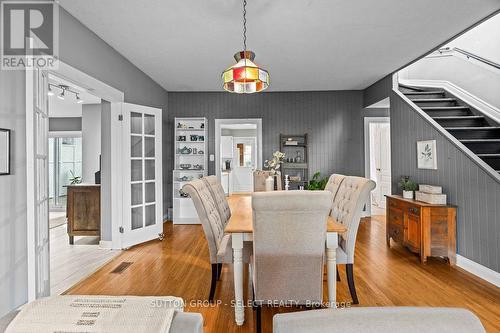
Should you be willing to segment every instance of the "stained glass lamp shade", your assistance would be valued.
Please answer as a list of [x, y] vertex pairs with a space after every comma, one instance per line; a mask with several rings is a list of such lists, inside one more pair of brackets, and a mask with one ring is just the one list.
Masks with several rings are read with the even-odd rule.
[[269, 85], [269, 73], [265, 70], [257, 66], [253, 61], [256, 55], [251, 51], [240, 51], [235, 54], [234, 57], [237, 63], [225, 70], [222, 74], [223, 82], [223, 86], [226, 91], [236, 93], [251, 93], [260, 92], [266, 89]]

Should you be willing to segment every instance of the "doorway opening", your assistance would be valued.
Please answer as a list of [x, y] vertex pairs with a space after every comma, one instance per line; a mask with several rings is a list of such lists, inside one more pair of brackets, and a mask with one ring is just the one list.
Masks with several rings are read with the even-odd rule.
[[262, 168], [262, 134], [261, 119], [216, 119], [215, 124], [216, 154], [215, 158], [216, 162], [216, 174], [223, 186], [226, 195], [230, 195], [234, 193], [247, 193], [252, 192], [254, 187], [253, 180], [253, 173], [258, 169]]
[[369, 215], [385, 215], [386, 195], [391, 195], [391, 150], [390, 127], [390, 121], [389, 117], [365, 117], [365, 177], [374, 180], [377, 184], [370, 196]]
[[[53, 74], [49, 74], [48, 79], [48, 175], [50, 267], [50, 295], [59, 295], [83, 278], [94, 271], [117, 254], [117, 252], [99, 248], [101, 223], [99, 214], [100, 186], [101, 132], [101, 99], [75, 84]], [[96, 189], [88, 196], [75, 189], [91, 184]], [[75, 207], [85, 205], [85, 209], [81, 211]], [[93, 200], [93, 205], [87, 205], [87, 200]], [[95, 212], [87, 215], [86, 211]]]

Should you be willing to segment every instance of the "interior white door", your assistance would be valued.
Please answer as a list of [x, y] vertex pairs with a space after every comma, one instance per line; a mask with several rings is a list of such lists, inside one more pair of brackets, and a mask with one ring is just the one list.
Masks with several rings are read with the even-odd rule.
[[253, 192], [253, 171], [255, 171], [257, 157], [256, 146], [256, 138], [242, 138], [234, 137], [233, 140], [234, 149], [233, 168], [232, 174], [233, 178], [233, 192]]
[[163, 237], [162, 176], [162, 114], [160, 109], [126, 103], [122, 103], [122, 110], [123, 124], [122, 128], [123, 138], [123, 203], [122, 238], [122, 247], [126, 248], [150, 240]]
[[374, 127], [375, 134], [374, 132], [375, 143], [374, 147], [375, 171], [377, 186], [375, 193], [376, 197], [373, 203], [381, 208], [385, 208], [386, 203], [386, 199], [385, 195], [391, 195], [391, 166], [390, 143], [390, 127], [389, 123], [376, 123]]
[[28, 228], [28, 294], [30, 300], [50, 295], [50, 263], [49, 240], [49, 216], [48, 211], [49, 207], [48, 168], [48, 102], [47, 98], [48, 82], [48, 71], [34, 67], [32, 71], [27, 69], [26, 74], [27, 132], [27, 178], [28, 186], [27, 190], [28, 196], [27, 206]]

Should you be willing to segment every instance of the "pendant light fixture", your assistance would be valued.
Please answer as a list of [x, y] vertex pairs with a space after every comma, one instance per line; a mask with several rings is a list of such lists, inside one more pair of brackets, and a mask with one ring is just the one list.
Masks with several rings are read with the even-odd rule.
[[269, 73], [265, 70], [261, 68], [253, 62], [255, 58], [255, 53], [246, 49], [246, 7], [247, 1], [243, 0], [243, 42], [244, 50], [236, 53], [234, 57], [237, 63], [227, 69], [222, 73], [223, 87], [226, 91], [234, 93], [251, 93], [260, 92], [266, 89], [269, 85]]

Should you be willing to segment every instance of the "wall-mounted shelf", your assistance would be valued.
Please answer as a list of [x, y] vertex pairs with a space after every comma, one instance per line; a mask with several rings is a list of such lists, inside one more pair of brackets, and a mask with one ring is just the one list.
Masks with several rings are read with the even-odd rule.
[[[173, 176], [173, 215], [172, 219], [174, 224], [198, 224], [200, 223], [194, 206], [192, 200], [188, 197], [181, 196], [180, 190], [184, 184], [191, 180], [201, 178], [207, 175], [208, 161], [208, 123], [206, 118], [202, 117], [192, 117], [190, 118], [175, 118], [174, 127], [175, 125], [174, 150], [175, 154]], [[186, 169], [180, 168], [181, 164], [200, 165], [202, 169], [196, 169], [190, 168]], [[191, 153], [179, 153], [184, 148], [190, 149]], [[189, 180], [179, 180], [184, 177]], [[195, 140], [191, 140], [191, 136], [194, 136]], [[184, 139], [179, 140], [180, 136]]]

